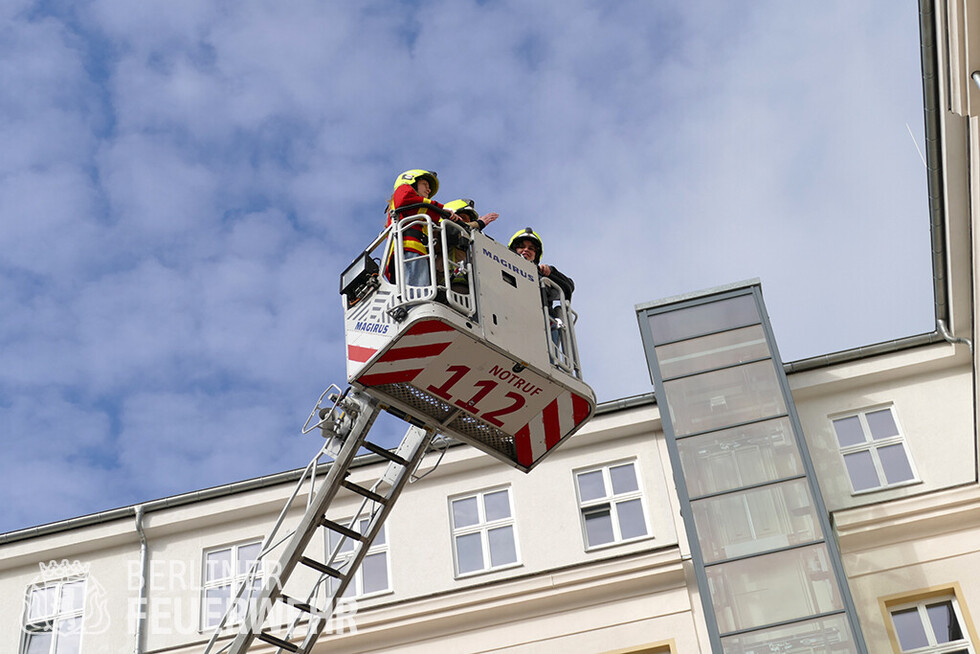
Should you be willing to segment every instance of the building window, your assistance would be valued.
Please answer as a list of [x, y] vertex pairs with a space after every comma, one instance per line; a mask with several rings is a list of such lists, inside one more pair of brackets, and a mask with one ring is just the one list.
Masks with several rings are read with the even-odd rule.
[[575, 473], [578, 498], [587, 549], [638, 539], [648, 535], [642, 496], [638, 483], [635, 462], [629, 462], [600, 467]]
[[[219, 624], [237, 593], [240, 585], [246, 582], [249, 571], [261, 551], [261, 542], [249, 542], [208, 551], [204, 553], [204, 582], [202, 586], [202, 623], [205, 628], [213, 627]], [[244, 590], [225, 624], [232, 625], [241, 621], [244, 617], [249, 599], [257, 596], [262, 587], [261, 563], [259, 563], [256, 576], [252, 581], [251, 588]]]
[[897, 485], [917, 480], [907, 449], [892, 406], [881, 409], [867, 410], [859, 413], [831, 419], [854, 493]]
[[[389, 564], [388, 547], [386, 539], [386, 526], [382, 525], [381, 529], [371, 545], [343, 596], [348, 598], [369, 596], [389, 591]], [[332, 530], [327, 530], [328, 535], [327, 546], [329, 556], [339, 544], [340, 548], [331, 566], [342, 571], [346, 570], [355, 552], [355, 542]], [[366, 532], [369, 522], [368, 517], [358, 521], [357, 531], [362, 534]], [[329, 588], [332, 595], [340, 583], [335, 578], [329, 578]], [[350, 524], [348, 519], [340, 524]]]
[[518, 561], [515, 526], [509, 488], [484, 491], [463, 497], [453, 498], [450, 503], [453, 541], [457, 576], [516, 565]]
[[890, 606], [889, 610], [894, 631], [901, 652], [913, 652], [924, 654], [972, 654], [976, 651], [970, 641], [963, 614], [954, 595], [946, 595], [898, 605]]
[[41, 586], [33, 586], [28, 589], [21, 654], [77, 654], [80, 650], [80, 644], [85, 596], [85, 578], [59, 581]]

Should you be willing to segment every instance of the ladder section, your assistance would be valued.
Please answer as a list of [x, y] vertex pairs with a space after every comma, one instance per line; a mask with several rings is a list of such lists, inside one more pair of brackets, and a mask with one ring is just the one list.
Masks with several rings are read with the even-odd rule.
[[[277, 653], [286, 652], [308, 654], [326, 626], [397, 499], [411, 478], [434, 435], [433, 431], [411, 426], [397, 449], [392, 452], [367, 440], [367, 435], [382, 407], [374, 398], [349, 391], [335, 398], [333, 408], [319, 411], [320, 421], [308, 430], [319, 427], [327, 440], [320, 452], [311, 462], [262, 546], [262, 550], [205, 649], [205, 654], [245, 654], [256, 639], [276, 648]], [[363, 448], [389, 461], [384, 471], [372, 484], [356, 483], [348, 479], [355, 456]], [[350, 520], [338, 522], [327, 517], [330, 505], [342, 487], [361, 499]], [[282, 528], [289, 512], [296, 509], [297, 499], [309, 485], [309, 495], [305, 511], [297, 526], [291, 530]], [[334, 459], [325, 479], [316, 484], [316, 465], [324, 455]], [[218, 643], [222, 629], [238, 622], [238, 630], [231, 642]]]

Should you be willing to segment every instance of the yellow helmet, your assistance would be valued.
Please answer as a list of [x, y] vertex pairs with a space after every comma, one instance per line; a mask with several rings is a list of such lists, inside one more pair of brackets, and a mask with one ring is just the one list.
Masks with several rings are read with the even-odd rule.
[[543, 252], [543, 246], [541, 238], [530, 226], [515, 233], [512, 237], [509, 244], [509, 249], [516, 252], [518, 243], [524, 240], [529, 240], [536, 244], [537, 251], [534, 263], [540, 263], [541, 256]]
[[418, 179], [426, 179], [429, 183], [431, 192], [429, 198], [433, 197], [438, 192], [439, 184], [436, 172], [420, 169], [413, 169], [404, 172], [398, 176], [395, 182], [393, 191], [400, 186], [407, 184], [414, 187]]
[[471, 199], [460, 199], [454, 200], [445, 204], [444, 208], [455, 212], [458, 214], [468, 217], [471, 221], [475, 221], [479, 219], [479, 215], [475, 208], [475, 202]]

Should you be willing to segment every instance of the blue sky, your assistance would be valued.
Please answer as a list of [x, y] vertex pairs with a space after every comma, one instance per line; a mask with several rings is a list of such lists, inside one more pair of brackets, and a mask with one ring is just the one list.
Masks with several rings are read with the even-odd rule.
[[633, 309], [637, 303], [759, 276], [784, 361], [933, 330], [925, 171], [910, 132], [922, 146], [922, 105], [916, 4], [910, 0], [829, 3], [467, 0], [242, 2], [194, 0], [7, 1], [0, 6], [0, 426], [1, 532], [303, 466], [320, 444], [299, 429], [323, 387], [346, 380], [337, 275], [383, 226], [382, 211], [397, 173], [417, 166], [440, 172], [440, 200], [475, 197], [478, 209], [502, 214], [486, 231], [499, 240], [530, 224], [543, 236], [546, 260], [574, 278], [584, 373], [602, 401], [651, 391]]

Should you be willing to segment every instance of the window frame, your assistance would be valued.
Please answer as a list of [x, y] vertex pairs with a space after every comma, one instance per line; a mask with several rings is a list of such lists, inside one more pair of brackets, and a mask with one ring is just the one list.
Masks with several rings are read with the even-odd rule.
[[[448, 498], [449, 525], [452, 544], [454, 579], [462, 579], [523, 566], [512, 487], [508, 484], [453, 495]], [[481, 534], [481, 551], [483, 558], [483, 568], [461, 573], [457, 543], [459, 537], [475, 533]], [[512, 527], [515, 561], [493, 566], [489, 538], [489, 531], [508, 526]], [[504, 491], [507, 493], [509, 517], [487, 522], [486, 517], [484, 496]], [[464, 500], [476, 497], [478, 521], [473, 525], [456, 527], [453, 506], [455, 502]]]
[[[353, 594], [341, 596], [338, 600], [345, 599], [349, 600], [353, 599], [357, 600], [366, 599], [393, 593], [390, 549], [387, 532], [387, 524], [382, 524], [378, 535], [383, 537], [383, 543], [378, 544], [378, 538], [371, 544], [347, 589], [349, 591], [353, 588]], [[364, 561], [370, 556], [384, 553], [386, 574], [386, 585], [384, 589], [372, 591], [368, 593], [363, 592], [363, 577]], [[353, 548], [348, 552], [339, 551], [331, 566], [339, 570], [356, 554]], [[330, 543], [330, 535], [337, 532], [325, 529], [324, 541], [325, 553], [328, 558], [333, 549]], [[370, 520], [369, 516], [359, 519], [356, 531], [363, 534]], [[334, 521], [345, 526], [350, 524], [351, 517]], [[333, 581], [331, 577], [329, 589], [333, 593]]]
[[[852, 496], [858, 496], [922, 483], [909, 447], [909, 444], [893, 403], [888, 403], [829, 415], [831, 430], [841, 463], [848, 480]], [[869, 452], [879, 485], [855, 491], [854, 481], [847, 466], [846, 455], [865, 452]], [[913, 478], [889, 484], [878, 450], [896, 445], [901, 445]], [[874, 439], [866, 414], [888, 410], [898, 432], [896, 435], [881, 439]], [[834, 422], [853, 417], [857, 418], [864, 438], [864, 442], [852, 445], [841, 446]]]
[[[217, 627], [237, 592], [239, 587], [248, 578], [248, 571], [238, 574], [238, 553], [241, 548], [258, 545], [260, 555], [263, 539], [252, 539], [203, 549], [201, 558], [200, 613], [201, 632], [212, 630]], [[224, 550], [231, 550], [231, 576], [212, 579], [208, 579], [208, 555]], [[213, 623], [209, 623], [208, 619], [211, 614], [208, 611], [207, 591], [215, 588], [219, 588], [226, 585], [230, 586], [228, 603], [224, 606], [221, 612]], [[224, 626], [225, 628], [240, 624], [241, 617], [231, 616]], [[265, 572], [260, 559], [257, 580], [264, 580]]]
[[[579, 520], [585, 551], [590, 552], [653, 538], [643, 483], [638, 460], [636, 457], [571, 470]], [[609, 506], [613, 532], [613, 541], [594, 545], [589, 544], [585, 515], [588, 508], [601, 507], [605, 505]], [[619, 503], [635, 500], [639, 498], [645, 531], [643, 535], [623, 539], [618, 507]], [[632, 464], [638, 490], [615, 494], [613, 490], [610, 469]], [[580, 475], [591, 473], [601, 470], [605, 494], [603, 497], [586, 501], [582, 500], [579, 479]]]
[[[894, 654], [907, 654], [911, 652], [918, 654], [940, 654], [965, 649], [972, 654], [977, 654], [980, 643], [969, 612], [963, 598], [963, 593], [958, 581], [951, 584], [929, 588], [923, 590], [880, 598], [879, 603], [888, 637]], [[944, 601], [950, 601], [955, 616], [959, 621], [964, 638], [951, 643], [933, 644], [911, 650], [902, 650], [893, 618], [895, 612], [915, 608], [919, 609], [921, 621], [922, 612], [927, 604], [935, 604]], [[928, 638], [932, 631], [931, 622], [925, 618], [922, 625]]]
[[[41, 583], [31, 583], [27, 589], [26, 598], [21, 626], [21, 636], [18, 654], [26, 654], [32, 638], [35, 634], [52, 633], [52, 639], [48, 649], [48, 654], [57, 654], [59, 638], [63, 632], [56, 627], [61, 621], [80, 620], [78, 635], [78, 649], [81, 651], [84, 632], [83, 625], [88, 585], [86, 576], [73, 576]], [[30, 616], [32, 603], [32, 596], [34, 592], [54, 588], [54, 607], [52, 612], [40, 618], [32, 620]], [[79, 582], [83, 582], [81, 604], [79, 608], [68, 611], [61, 611], [62, 589], [66, 585]]]

